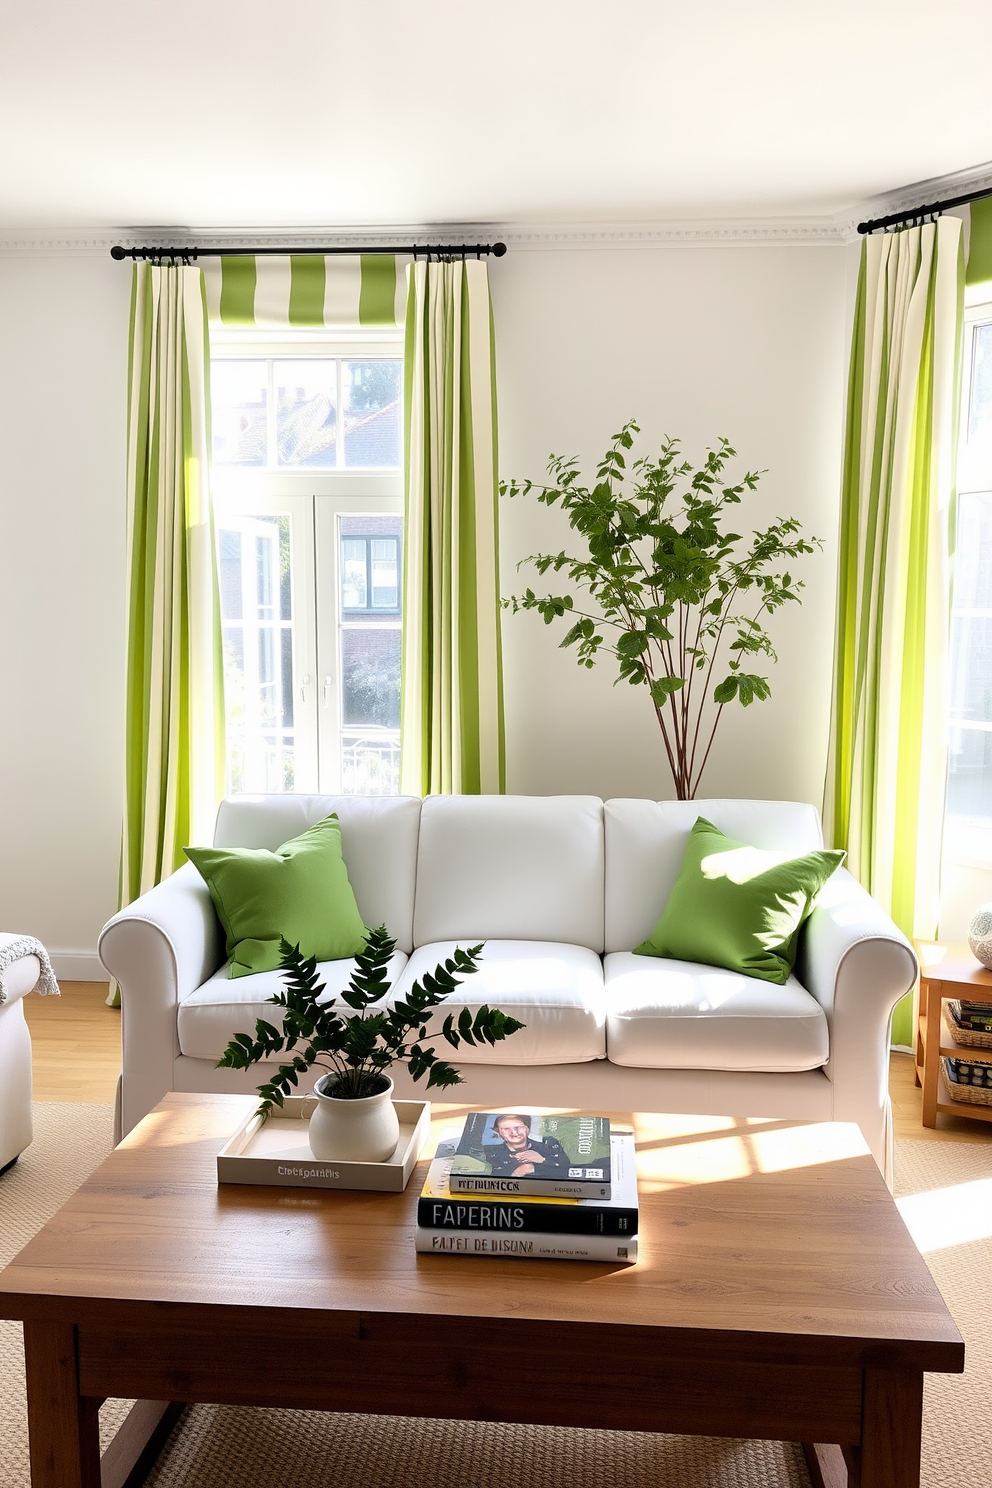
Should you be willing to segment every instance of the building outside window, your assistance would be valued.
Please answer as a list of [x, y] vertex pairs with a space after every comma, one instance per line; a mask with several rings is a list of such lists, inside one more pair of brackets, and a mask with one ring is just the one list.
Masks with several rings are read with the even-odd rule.
[[228, 787], [232, 792], [311, 791], [384, 794], [398, 791], [402, 564], [402, 356], [395, 335], [364, 336], [359, 343], [329, 342], [326, 332], [268, 339], [254, 331], [219, 333], [214, 339], [212, 367], [213, 488], [216, 502], [228, 733]]

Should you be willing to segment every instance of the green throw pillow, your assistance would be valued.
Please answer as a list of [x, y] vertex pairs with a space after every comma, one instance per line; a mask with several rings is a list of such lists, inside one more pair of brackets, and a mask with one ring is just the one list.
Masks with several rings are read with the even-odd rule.
[[634, 949], [634, 953], [718, 966], [781, 985], [786, 983], [794, 965], [800, 928], [810, 912], [815, 896], [846, 856], [842, 850], [816, 850], [798, 858], [749, 846], [728, 837], [703, 818], [698, 818], [690, 834], [680, 872], [664, 911], [650, 937]]
[[263, 849], [184, 848], [207, 884], [226, 936], [231, 978], [279, 968], [281, 936], [318, 961], [345, 959], [363, 950], [368, 934], [358, 909], [342, 855], [338, 816], [332, 814], [273, 852]]

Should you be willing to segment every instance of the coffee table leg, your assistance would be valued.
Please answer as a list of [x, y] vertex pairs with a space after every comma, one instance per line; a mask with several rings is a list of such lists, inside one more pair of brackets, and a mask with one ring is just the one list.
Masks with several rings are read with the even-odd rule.
[[921, 1371], [870, 1369], [865, 1369], [860, 1460], [860, 1488], [919, 1488], [922, 1423], [923, 1375]]
[[99, 1428], [99, 1400], [81, 1397], [78, 1388], [76, 1329], [69, 1323], [25, 1322], [24, 1333], [32, 1488], [101, 1488]]
[[813, 1488], [850, 1488], [851, 1481], [847, 1464], [842, 1447], [835, 1444], [817, 1444], [803, 1442], [801, 1446], [811, 1482]]

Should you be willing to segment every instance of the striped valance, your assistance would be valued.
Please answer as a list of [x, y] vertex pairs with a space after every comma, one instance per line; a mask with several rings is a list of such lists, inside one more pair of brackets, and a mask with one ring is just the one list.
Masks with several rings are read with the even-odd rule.
[[203, 262], [209, 322], [216, 327], [305, 328], [391, 327], [404, 325], [407, 289], [405, 273], [397, 271], [397, 258], [393, 254], [225, 256]]

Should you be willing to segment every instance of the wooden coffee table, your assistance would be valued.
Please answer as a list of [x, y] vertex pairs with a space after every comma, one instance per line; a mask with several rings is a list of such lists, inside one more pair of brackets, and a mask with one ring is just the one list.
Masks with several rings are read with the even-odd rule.
[[[401, 1196], [216, 1185], [215, 1154], [252, 1104], [250, 1097], [172, 1095], [153, 1111], [0, 1275], [0, 1316], [24, 1320], [33, 1488], [120, 1488], [170, 1424], [183, 1401], [802, 1440], [815, 1482], [869, 1488], [917, 1488], [924, 1371], [961, 1372], [964, 1344], [855, 1126], [637, 1115], [641, 1209], [640, 1258], [636, 1265], [415, 1255], [412, 1236], [419, 1175]], [[97, 1412], [105, 1397], [136, 1398], [138, 1403], [100, 1465]], [[436, 1107], [449, 1118], [467, 1107]]]

